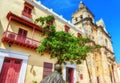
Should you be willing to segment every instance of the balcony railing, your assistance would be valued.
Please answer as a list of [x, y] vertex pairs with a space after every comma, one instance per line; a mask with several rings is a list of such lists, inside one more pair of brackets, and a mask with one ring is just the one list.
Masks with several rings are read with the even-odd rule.
[[13, 32], [7, 31], [8, 32], [4, 32], [4, 34], [2, 40], [5, 41], [17, 44], [18, 45], [19, 45], [31, 48], [36, 49], [40, 44], [40, 42], [31, 38], [30, 38], [23, 36], [20, 35]]

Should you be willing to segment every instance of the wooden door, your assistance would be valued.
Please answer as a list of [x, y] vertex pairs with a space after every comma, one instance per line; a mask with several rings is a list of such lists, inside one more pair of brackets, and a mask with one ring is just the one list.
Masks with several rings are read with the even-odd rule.
[[72, 68], [69, 69], [70, 73], [70, 83], [74, 83], [74, 69]]
[[74, 83], [74, 69], [72, 68], [67, 67], [66, 70], [66, 79], [67, 83]]
[[0, 75], [0, 83], [18, 83], [19, 74], [21, 66], [22, 60], [15, 59], [11, 58], [5, 58], [3, 64], [2, 69]]
[[17, 39], [17, 40], [21, 42], [25, 42], [26, 37], [27, 35], [27, 31], [23, 29], [19, 28]]

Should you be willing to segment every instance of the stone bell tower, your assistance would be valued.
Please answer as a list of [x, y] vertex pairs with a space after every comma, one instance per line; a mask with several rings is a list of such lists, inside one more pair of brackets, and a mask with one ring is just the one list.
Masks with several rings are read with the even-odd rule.
[[73, 24], [77, 24], [77, 23], [86, 19], [86, 18], [90, 18], [94, 23], [94, 16], [91, 12], [85, 5], [82, 1], [81, 1], [79, 5], [79, 9], [72, 15], [72, 22]]
[[[94, 53], [92, 53], [88, 54], [87, 58], [86, 59], [86, 64], [81, 64], [81, 66], [79, 68], [85, 67], [83, 69], [84, 71], [86, 66], [88, 72], [81, 71], [83, 70], [81, 69], [80, 71], [82, 74], [83, 72], [85, 76], [86, 75], [88, 74], [89, 80], [90, 81], [85, 83], [119, 83], [117, 79], [117, 76], [116, 65], [114, 53], [112, 47], [111, 38], [109, 34], [106, 29], [104, 21], [102, 19], [96, 22], [94, 22], [94, 16], [91, 11], [87, 8], [83, 2], [80, 2], [78, 10], [73, 13], [72, 18], [72, 22], [76, 27], [77, 28], [83, 33], [82, 36], [84, 36], [88, 37], [92, 40], [92, 44], [94, 44], [94, 43], [99, 45], [102, 46], [99, 51], [97, 51]], [[85, 82], [85, 80], [80, 80], [81, 83]]]
[[83, 2], [80, 2], [77, 12], [76, 10], [74, 14], [73, 12], [72, 18], [72, 22], [77, 28], [83, 32], [83, 36], [87, 36], [91, 38], [94, 38], [92, 34], [92, 30], [93, 32], [91, 24], [94, 23], [94, 16], [91, 12], [85, 5]]

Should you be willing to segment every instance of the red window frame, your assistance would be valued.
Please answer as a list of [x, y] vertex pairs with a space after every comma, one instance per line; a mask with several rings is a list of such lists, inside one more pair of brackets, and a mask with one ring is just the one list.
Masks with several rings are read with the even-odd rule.
[[24, 3], [24, 8], [22, 12], [22, 16], [23, 15], [29, 18], [32, 18], [31, 12], [32, 14], [32, 8], [33, 10], [34, 6], [27, 2]]
[[53, 64], [52, 63], [44, 62], [44, 65], [43, 68], [44, 66], [43, 71], [43, 78], [44, 78], [51, 73], [52, 73]]
[[70, 28], [69, 26], [65, 25], [64, 27], [66, 32], [68, 32]]

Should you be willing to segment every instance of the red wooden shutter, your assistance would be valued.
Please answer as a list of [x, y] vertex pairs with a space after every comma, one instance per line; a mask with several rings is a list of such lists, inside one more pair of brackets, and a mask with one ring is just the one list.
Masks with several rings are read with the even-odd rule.
[[17, 39], [19, 41], [21, 41], [21, 38], [22, 30], [23, 29], [19, 28]]
[[23, 29], [19, 28], [18, 35], [22, 35]]
[[18, 41], [25, 42], [26, 37], [27, 35], [27, 31], [23, 29], [19, 28], [17, 39]]
[[27, 36], [27, 31], [23, 29], [19, 28], [18, 35], [23, 36], [27, 37], [25, 36]]
[[43, 73], [43, 78], [44, 78], [51, 73], [52, 73], [53, 64], [51, 63], [44, 62], [44, 66]]
[[11, 58], [5, 58], [2, 68], [0, 75], [0, 83], [18, 83], [19, 74], [21, 66], [22, 60], [15, 59]]

